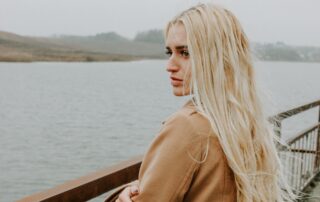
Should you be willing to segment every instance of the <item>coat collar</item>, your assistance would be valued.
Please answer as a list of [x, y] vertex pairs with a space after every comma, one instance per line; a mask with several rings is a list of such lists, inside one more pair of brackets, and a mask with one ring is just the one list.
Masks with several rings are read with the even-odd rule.
[[197, 109], [194, 102], [192, 98], [186, 102], [182, 108], [183, 110], [187, 110], [190, 115], [197, 112]]

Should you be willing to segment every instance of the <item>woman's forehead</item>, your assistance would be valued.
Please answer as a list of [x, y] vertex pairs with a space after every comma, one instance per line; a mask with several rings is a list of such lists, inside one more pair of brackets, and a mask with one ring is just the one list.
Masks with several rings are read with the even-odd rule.
[[166, 39], [166, 46], [186, 46], [187, 44], [187, 34], [184, 25], [180, 23], [178, 23], [170, 26]]

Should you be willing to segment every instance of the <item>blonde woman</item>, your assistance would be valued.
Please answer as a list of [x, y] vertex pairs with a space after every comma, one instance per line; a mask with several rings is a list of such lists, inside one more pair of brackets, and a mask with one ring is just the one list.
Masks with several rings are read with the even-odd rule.
[[165, 31], [166, 45], [168, 57], [167, 70], [170, 75], [173, 94], [177, 96], [192, 95], [191, 100], [165, 121], [161, 130], [154, 140], [144, 157], [139, 174], [139, 185], [133, 185], [126, 188], [119, 196], [118, 202], [134, 201], [141, 202], [169, 202], [174, 201], [197, 202], [270, 202], [293, 201], [293, 195], [289, 188], [281, 187], [282, 181], [281, 166], [274, 142], [274, 135], [262, 111], [262, 107], [256, 92], [255, 80], [248, 41], [236, 17], [229, 10], [210, 4], [200, 4], [183, 12], [169, 22]]

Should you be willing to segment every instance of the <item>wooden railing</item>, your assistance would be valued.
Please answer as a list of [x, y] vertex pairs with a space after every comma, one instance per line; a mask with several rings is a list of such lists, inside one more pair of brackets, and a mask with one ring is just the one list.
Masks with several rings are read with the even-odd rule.
[[136, 180], [138, 175], [139, 169], [141, 164], [142, 156], [138, 156], [129, 160], [122, 162], [118, 164], [93, 173], [75, 180], [70, 181], [58, 186], [53, 188], [21, 199], [16, 202], [77, 202], [86, 201], [94, 198], [115, 188], [127, 183]]
[[[93, 173], [75, 180], [70, 181], [53, 188], [18, 200], [18, 202], [48, 202], [59, 201], [63, 202], [72, 201], [86, 201], [94, 198], [113, 189], [137, 179], [140, 166], [142, 160], [142, 156], [138, 156], [131, 159], [113, 166]], [[318, 101], [295, 108], [278, 114], [269, 118], [280, 130], [276, 130], [280, 138], [281, 135], [281, 121], [296, 114], [297, 114], [315, 107], [319, 107], [318, 123], [295, 136], [287, 141], [287, 147], [279, 147], [280, 156], [291, 170], [289, 177], [289, 183], [298, 190], [303, 190], [320, 171], [320, 99]]]

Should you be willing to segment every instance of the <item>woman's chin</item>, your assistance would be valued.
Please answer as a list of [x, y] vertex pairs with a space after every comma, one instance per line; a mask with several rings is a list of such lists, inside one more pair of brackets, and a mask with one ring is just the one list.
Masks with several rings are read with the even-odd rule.
[[189, 92], [185, 91], [184, 93], [182, 89], [175, 89], [174, 87], [173, 92], [173, 94], [176, 96], [182, 96], [189, 95]]
[[180, 97], [181, 96], [185, 96], [183, 94], [179, 93], [174, 93], [174, 95]]

